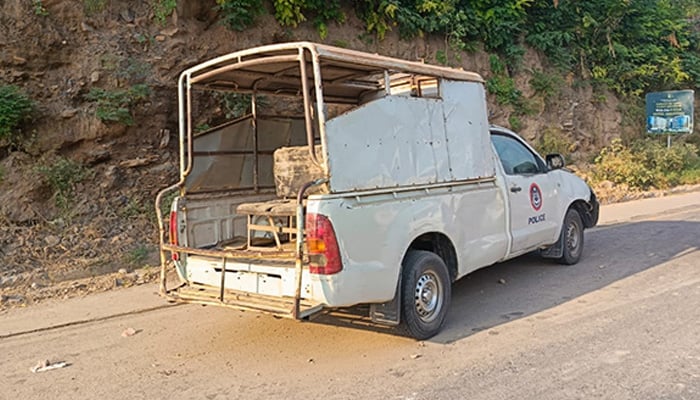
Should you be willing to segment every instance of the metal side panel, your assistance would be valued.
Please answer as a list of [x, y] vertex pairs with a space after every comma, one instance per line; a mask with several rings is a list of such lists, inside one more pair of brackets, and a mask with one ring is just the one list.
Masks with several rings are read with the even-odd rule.
[[442, 101], [438, 99], [391, 96], [373, 101], [328, 121], [326, 125], [326, 142], [330, 180], [330, 188], [332, 192], [343, 192], [410, 185], [435, 183], [449, 178], [449, 174], [444, 139], [444, 129]]
[[473, 82], [461, 82], [444, 80], [441, 89], [444, 107], [444, 115], [446, 140], [450, 145], [446, 147], [449, 155], [450, 170], [452, 179], [457, 180], [471, 179], [483, 177], [490, 177], [495, 175], [495, 162], [491, 146], [484, 88], [482, 84]]
[[219, 197], [204, 197], [198, 198], [188, 197], [185, 211], [186, 215], [187, 243], [192, 248], [202, 248], [214, 245], [224, 240], [247, 235], [246, 227], [247, 221], [245, 215], [235, 213], [239, 204], [265, 201], [275, 198], [274, 193], [267, 193]]

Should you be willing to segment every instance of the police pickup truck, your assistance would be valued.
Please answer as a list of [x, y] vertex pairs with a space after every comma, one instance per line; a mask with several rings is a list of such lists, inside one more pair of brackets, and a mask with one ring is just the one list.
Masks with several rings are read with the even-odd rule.
[[[316, 313], [361, 304], [368, 305], [368, 318], [375, 323], [396, 326], [400, 332], [422, 340], [437, 334], [443, 324], [451, 299], [451, 283], [476, 270], [535, 250], [564, 264], [576, 264], [583, 254], [584, 230], [598, 223], [598, 201], [585, 182], [563, 168], [564, 160], [558, 153], [540, 157], [525, 141], [507, 129], [488, 125], [484, 81], [475, 73], [306, 42], [262, 46], [222, 56], [184, 70], [179, 79], [179, 112], [180, 180], [159, 193], [155, 202], [160, 225], [161, 294], [171, 300], [217, 305], [299, 319], [313, 317]], [[230, 96], [231, 92], [250, 101], [249, 113], [204, 130], [195, 128], [217, 118], [216, 96]], [[169, 286], [166, 277], [173, 268], [181, 282]], [[167, 199], [170, 215], [162, 215], [161, 205]]]

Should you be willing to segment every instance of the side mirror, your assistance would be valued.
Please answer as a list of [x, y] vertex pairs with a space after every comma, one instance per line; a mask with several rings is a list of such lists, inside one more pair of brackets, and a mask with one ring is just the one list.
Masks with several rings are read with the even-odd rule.
[[554, 153], [556, 154], [550, 154], [546, 155], [546, 162], [549, 169], [552, 170], [561, 169], [565, 167], [565, 161], [562, 155], [560, 154]]

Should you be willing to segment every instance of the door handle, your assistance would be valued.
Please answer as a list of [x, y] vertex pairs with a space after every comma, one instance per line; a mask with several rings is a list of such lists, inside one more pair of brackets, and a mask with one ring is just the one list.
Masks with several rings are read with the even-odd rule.
[[514, 186], [510, 188], [510, 191], [514, 193], [520, 192], [522, 189], [522, 188], [518, 186]]

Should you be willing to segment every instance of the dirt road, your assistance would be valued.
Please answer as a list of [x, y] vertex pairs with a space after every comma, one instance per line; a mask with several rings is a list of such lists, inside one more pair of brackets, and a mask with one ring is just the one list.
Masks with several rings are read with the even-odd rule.
[[[323, 318], [303, 323], [223, 309], [191, 305], [167, 306], [153, 293], [156, 287], [140, 287], [0, 313], [0, 399], [363, 399], [700, 399], [700, 193], [686, 195], [610, 206], [603, 210], [601, 226], [587, 232], [584, 257], [577, 266], [564, 267], [529, 256], [478, 271], [455, 284], [452, 305], [444, 332], [427, 342], [417, 342], [364, 326], [359, 320]], [[39, 373], [29, 371], [40, 359], [68, 362], [68, 367]], [[126, 328], [134, 328], [135, 336], [121, 337]]]

